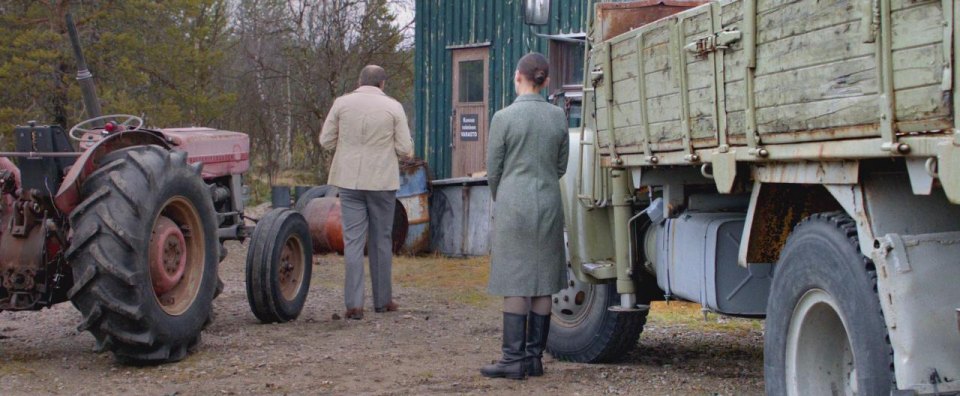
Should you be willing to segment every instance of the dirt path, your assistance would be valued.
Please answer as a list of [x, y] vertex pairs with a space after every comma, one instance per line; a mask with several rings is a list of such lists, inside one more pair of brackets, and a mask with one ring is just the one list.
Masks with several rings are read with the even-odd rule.
[[332, 320], [332, 314], [342, 312], [342, 260], [335, 256], [323, 256], [315, 267], [312, 287], [303, 316], [295, 322], [279, 325], [259, 325], [247, 306], [243, 281], [244, 247], [234, 243], [221, 271], [227, 289], [215, 303], [216, 317], [196, 354], [177, 364], [141, 368], [116, 365], [110, 354], [92, 354], [93, 336], [75, 331], [80, 316], [69, 303], [41, 312], [0, 312], [0, 394], [146, 394], [150, 395], [277, 394], [434, 394], [457, 393], [506, 394], [762, 394], [762, 336], [757, 323], [715, 318], [703, 323], [696, 307], [685, 303], [655, 307], [638, 349], [617, 365], [590, 365], [546, 361], [547, 376], [525, 381], [490, 380], [480, 377], [477, 369], [499, 355], [499, 316], [497, 301], [482, 293], [486, 275], [484, 259], [452, 260], [433, 257], [397, 260], [395, 292], [402, 307], [401, 312], [381, 314], [368, 313], [362, 321]]

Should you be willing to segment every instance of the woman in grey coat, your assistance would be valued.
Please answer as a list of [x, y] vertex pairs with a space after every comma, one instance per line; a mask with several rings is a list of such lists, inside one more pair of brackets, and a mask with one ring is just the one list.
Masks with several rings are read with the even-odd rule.
[[542, 54], [532, 53], [521, 58], [515, 74], [515, 88], [518, 96], [513, 104], [497, 112], [491, 122], [487, 161], [489, 185], [494, 199], [494, 210], [491, 264], [488, 292], [504, 297], [502, 358], [498, 362], [484, 367], [481, 372], [484, 376], [516, 379], [543, 374], [542, 357], [550, 324], [551, 295], [562, 289], [566, 262], [563, 232], [564, 222], [559, 180], [566, 170], [568, 157], [568, 135], [564, 110], [547, 103], [539, 93], [549, 82], [547, 61]]

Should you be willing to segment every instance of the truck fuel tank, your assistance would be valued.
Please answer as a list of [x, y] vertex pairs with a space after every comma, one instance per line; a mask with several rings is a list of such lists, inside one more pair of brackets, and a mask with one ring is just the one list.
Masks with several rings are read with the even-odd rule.
[[647, 255], [654, 258], [658, 284], [668, 295], [699, 303], [712, 311], [737, 316], [764, 316], [772, 275], [772, 264], [751, 264], [747, 269], [737, 265], [737, 256], [745, 219], [745, 213], [718, 213], [686, 212], [675, 218], [671, 218], [651, 226], [648, 232], [656, 232], [655, 255]]

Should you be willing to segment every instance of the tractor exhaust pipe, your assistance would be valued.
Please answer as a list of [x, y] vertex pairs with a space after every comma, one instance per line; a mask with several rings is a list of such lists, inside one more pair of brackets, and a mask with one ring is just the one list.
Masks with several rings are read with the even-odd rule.
[[[66, 22], [68, 33], [76, 60], [78, 69], [76, 78], [79, 83], [81, 89], [83, 102], [88, 118], [94, 118], [102, 116], [102, 112], [93, 79], [93, 75], [89, 70], [85, 58], [83, 54], [77, 29], [73, 19], [72, 14], [68, 12], [66, 15]], [[102, 126], [102, 121], [99, 125], [94, 126]]]

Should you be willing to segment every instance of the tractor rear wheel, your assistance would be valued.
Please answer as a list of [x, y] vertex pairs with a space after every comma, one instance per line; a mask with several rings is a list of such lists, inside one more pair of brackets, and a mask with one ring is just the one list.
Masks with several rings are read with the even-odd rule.
[[216, 218], [209, 189], [200, 176], [200, 165], [188, 165], [185, 152], [172, 152], [157, 146], [138, 146], [119, 150], [104, 156], [99, 168], [90, 175], [81, 187], [83, 202], [70, 214], [73, 236], [66, 257], [72, 265], [75, 283], [68, 296], [84, 317], [78, 329], [90, 331], [96, 338], [98, 351], [112, 351], [119, 362], [135, 364], [154, 364], [182, 360], [199, 341], [201, 330], [211, 318], [212, 304], [217, 287], [217, 268], [219, 249]]

